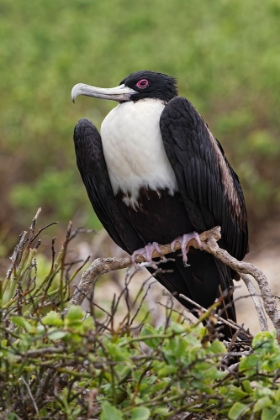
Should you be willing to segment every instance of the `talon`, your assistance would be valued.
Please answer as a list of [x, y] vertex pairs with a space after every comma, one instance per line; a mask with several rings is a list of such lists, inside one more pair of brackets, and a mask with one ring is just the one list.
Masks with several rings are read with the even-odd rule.
[[201, 242], [199, 234], [197, 232], [193, 232], [194, 238], [192, 239], [195, 239], [200, 248], [201, 250], [202, 248], [202, 242]]
[[173, 241], [172, 241], [171, 245], [171, 249], [174, 253], [175, 251], [175, 246], [178, 241], [181, 245], [181, 243], [177, 238]]
[[135, 268], [137, 265], [136, 260], [136, 256], [138, 255], [142, 255], [145, 259], [148, 266], [149, 264], [152, 268], [156, 269], [158, 268], [156, 264], [153, 262], [152, 257], [153, 252], [156, 251], [159, 253], [161, 253], [160, 247], [159, 246], [157, 242], [153, 242], [152, 244], [148, 243], [145, 247], [134, 251], [131, 257]]
[[132, 262], [134, 266], [134, 268], [137, 268], [137, 264], [136, 259], [138, 255], [144, 255], [145, 251], [144, 247], [134, 251], [131, 256]]
[[158, 243], [157, 242], [153, 242], [152, 247], [153, 245], [154, 250], [155, 250], [160, 254], [161, 254], [161, 250]]
[[172, 251], [175, 251], [175, 246], [178, 241], [179, 241], [182, 252], [182, 258], [184, 267], [189, 267], [187, 255], [189, 250], [189, 247], [187, 246], [190, 241], [190, 240], [195, 239], [199, 245], [200, 249], [202, 248], [202, 244], [199, 236], [197, 232], [192, 232], [194, 233], [185, 234], [177, 238], [173, 241], [172, 240], [171, 247]]

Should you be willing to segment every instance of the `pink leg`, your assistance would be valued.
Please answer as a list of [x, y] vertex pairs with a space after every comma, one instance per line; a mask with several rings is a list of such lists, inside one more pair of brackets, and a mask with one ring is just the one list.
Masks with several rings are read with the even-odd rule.
[[[152, 244], [150, 243], [145, 246], [145, 247], [134, 251], [131, 257], [132, 259], [133, 264], [136, 265], [136, 256], [138, 255], [142, 255], [148, 263], [153, 263], [152, 256], [153, 252], [156, 251], [159, 253], [161, 253], [161, 251], [157, 242], [153, 242]], [[154, 264], [151, 265], [155, 268], [157, 268], [158, 267]]]
[[190, 265], [186, 262], [188, 261], [187, 255], [189, 248], [187, 245], [190, 240], [195, 239], [200, 247], [202, 247], [202, 245], [199, 236], [197, 232], [192, 232], [194, 233], [185, 234], [175, 239], [171, 244], [171, 248], [174, 252], [175, 251], [174, 246], [175, 248], [176, 243], [179, 242], [181, 247], [182, 253], [182, 259], [185, 267], [187, 267]]

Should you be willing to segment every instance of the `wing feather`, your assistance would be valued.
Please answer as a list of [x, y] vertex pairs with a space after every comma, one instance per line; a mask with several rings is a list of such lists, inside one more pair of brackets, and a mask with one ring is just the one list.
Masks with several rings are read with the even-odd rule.
[[167, 104], [161, 116], [160, 125], [165, 150], [175, 173], [178, 185], [187, 211], [194, 227], [199, 232], [209, 229], [217, 225], [221, 225], [222, 237], [221, 243], [233, 256], [242, 260], [247, 250], [248, 239], [247, 218], [244, 196], [238, 177], [229, 164], [219, 143], [213, 136], [202, 118], [193, 106], [186, 98], [176, 97]]
[[131, 224], [127, 221], [119, 210], [112, 189], [104, 156], [100, 134], [92, 122], [87, 119], [80, 119], [75, 127], [74, 134], [74, 140], [77, 164], [79, 170], [93, 208], [97, 216], [113, 240], [123, 249], [131, 254], [135, 249], [140, 248], [145, 244]]

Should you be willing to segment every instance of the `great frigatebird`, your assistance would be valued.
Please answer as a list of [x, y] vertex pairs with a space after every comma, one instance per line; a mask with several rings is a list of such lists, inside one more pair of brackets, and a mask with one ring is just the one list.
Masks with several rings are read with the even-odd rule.
[[[170, 259], [165, 263], [162, 272], [157, 272], [156, 277], [185, 307], [193, 308], [178, 296], [183, 294], [207, 308], [225, 291], [231, 288], [235, 273], [210, 254], [191, 248], [186, 256], [184, 252], [185, 242], [195, 235], [183, 236], [190, 232], [201, 232], [220, 225], [222, 236], [219, 245], [240, 261], [245, 256], [248, 242], [247, 219], [244, 197], [238, 177], [226, 159], [223, 149], [193, 105], [186, 98], [178, 96], [176, 81], [173, 77], [150, 71], [140, 71], [131, 74], [122, 81], [119, 86], [112, 88], [100, 88], [79, 83], [72, 88], [72, 100], [81, 95], [118, 101], [118, 105], [107, 115], [102, 124], [100, 133], [89, 119], [79, 119], [74, 131], [74, 140], [78, 167], [92, 205], [98, 217], [111, 237], [121, 248], [131, 254], [144, 253], [148, 260], [153, 249], [157, 249], [157, 243], [164, 244], [172, 242], [178, 238], [184, 243], [183, 258], [176, 252], [170, 255]], [[224, 301], [226, 305], [225, 317], [235, 320], [236, 316], [231, 292]], [[232, 332], [225, 325], [223, 333], [230, 338]], [[149, 271], [154, 272], [154, 268], [150, 267]]]

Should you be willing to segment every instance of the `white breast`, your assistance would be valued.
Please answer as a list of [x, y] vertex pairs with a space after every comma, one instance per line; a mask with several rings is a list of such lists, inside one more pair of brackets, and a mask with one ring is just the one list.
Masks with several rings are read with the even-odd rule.
[[104, 120], [101, 127], [101, 135], [105, 159], [114, 193], [116, 195], [120, 189], [128, 196], [124, 199], [127, 205], [137, 206], [137, 199], [140, 187], [148, 187], [153, 190], [162, 189], [167, 188], [172, 195], [177, 189], [177, 185], [175, 176], [165, 152], [162, 140], [159, 124], [160, 116], [164, 108], [164, 104], [161, 101], [153, 99], [147, 99], [134, 102], [127, 102], [120, 104], [109, 113]]

